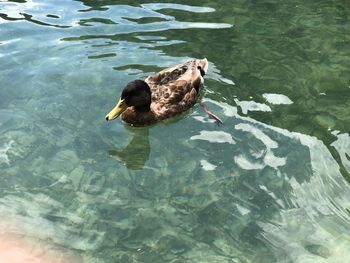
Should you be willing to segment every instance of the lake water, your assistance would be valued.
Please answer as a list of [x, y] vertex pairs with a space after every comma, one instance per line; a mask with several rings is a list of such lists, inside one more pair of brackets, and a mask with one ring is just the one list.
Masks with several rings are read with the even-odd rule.
[[[350, 255], [350, 26], [350, 3], [342, 0], [292, 1], [262, 0], [216, 1], [182, 0], [160, 3], [150, 0], [140, 5], [133, 1], [1, 0], [0, 9], [0, 234], [14, 236], [65, 257], [73, 257], [78, 262], [209, 262], [259, 262], [348, 262]], [[108, 124], [103, 117], [116, 102], [124, 85], [131, 80], [145, 77], [163, 68], [189, 59], [205, 57], [210, 63], [202, 99], [210, 110], [223, 119], [225, 125], [217, 126], [198, 104], [183, 116], [146, 128], [134, 128], [126, 125], [119, 119]]]

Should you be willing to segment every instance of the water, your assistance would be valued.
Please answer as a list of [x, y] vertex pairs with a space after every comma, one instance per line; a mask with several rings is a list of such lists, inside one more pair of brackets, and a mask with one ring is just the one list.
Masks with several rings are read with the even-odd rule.
[[[349, 3], [345, 1], [294, 1], [287, 3], [276, 1], [179, 1], [171, 3], [158, 3], [152, 0], [139, 5], [131, 1], [23, 1], [0, 1], [0, 186], [0, 233], [28, 240], [47, 251], [82, 262], [344, 262], [350, 257], [350, 192], [349, 188], [350, 158], [350, 61]], [[198, 105], [182, 116], [147, 128], [130, 128], [118, 120], [107, 124], [103, 118], [117, 100], [123, 86], [132, 79], [145, 77], [161, 68], [193, 58], [207, 57], [210, 63], [202, 99], [211, 110], [223, 119], [226, 125], [218, 127]]]

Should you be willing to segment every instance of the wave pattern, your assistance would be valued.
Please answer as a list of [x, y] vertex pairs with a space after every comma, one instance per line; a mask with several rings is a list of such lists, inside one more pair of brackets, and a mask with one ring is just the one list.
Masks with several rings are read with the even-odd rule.
[[[288, 124], [296, 119], [295, 107], [312, 108], [315, 101], [308, 96], [303, 99], [296, 89], [292, 93], [281, 87], [281, 82], [294, 78], [299, 83], [303, 82], [304, 75], [297, 79], [295, 73], [309, 68], [302, 63], [296, 68], [293, 63], [303, 56], [322, 62], [319, 69], [313, 64], [313, 78], [325, 69], [323, 63], [327, 56], [319, 58], [319, 53], [302, 49], [297, 42], [290, 40], [291, 35], [304, 40], [304, 32], [297, 21], [291, 22], [293, 28], [281, 35], [282, 22], [296, 7], [269, 1], [220, 4], [196, 0], [192, 4], [158, 3], [153, 1], [137, 5], [132, 1], [68, 1], [0, 1], [0, 63], [2, 70], [0, 77], [0, 232], [36, 239], [57, 249], [63, 248], [84, 262], [345, 262], [349, 256], [350, 204], [348, 200], [349, 185], [344, 174], [349, 173], [350, 138], [346, 128], [346, 119], [340, 126], [333, 116], [339, 109], [337, 104], [327, 109], [338, 109], [328, 114], [318, 109], [315, 119], [328, 135], [306, 130], [302, 132]], [[106, 124], [103, 117], [110, 106], [114, 104], [123, 86], [131, 79], [142, 78], [162, 68], [190, 58], [207, 56], [210, 63], [203, 100], [210, 109], [222, 118], [225, 124], [219, 127], [198, 107], [180, 117], [152, 127], [136, 129], [117, 121]], [[317, 14], [305, 13], [306, 20], [317, 25], [322, 22]], [[332, 65], [332, 72], [338, 71], [342, 81], [346, 73], [344, 61], [341, 67]], [[344, 53], [347, 34], [343, 34], [344, 42], [337, 43], [338, 49]], [[286, 127], [274, 124], [271, 116], [280, 121], [287, 121]], [[281, 45], [281, 50], [270, 53], [269, 45]], [[283, 51], [295, 51], [299, 51], [287, 59]], [[328, 94], [318, 95], [326, 105]], [[314, 10], [312, 4], [305, 4], [305, 10]], [[292, 42], [283, 47], [282, 38]], [[319, 6], [320, 10], [332, 11], [326, 6]], [[327, 80], [324, 88], [333, 83]], [[302, 127], [309, 127], [308, 119]]]

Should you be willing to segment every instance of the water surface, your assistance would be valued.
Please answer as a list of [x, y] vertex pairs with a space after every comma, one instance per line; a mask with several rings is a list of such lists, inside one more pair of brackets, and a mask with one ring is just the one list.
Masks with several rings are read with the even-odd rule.
[[[129, 1], [28, 1], [0, 1], [0, 217], [0, 233], [23, 237], [64, 255], [72, 255], [80, 262], [343, 262], [349, 258], [350, 210], [349, 191], [350, 155], [350, 61], [349, 4], [345, 1], [324, 0], [307, 3], [300, 1], [285, 3], [278, 1], [230, 1], [217, 3], [210, 1], [150, 1], [140, 4]], [[107, 124], [103, 118], [117, 100], [124, 85], [132, 79], [143, 78], [160, 69], [189, 59], [207, 57], [210, 63], [202, 99], [210, 109], [223, 119], [225, 125], [217, 126], [198, 105], [184, 115], [147, 128], [132, 128], [117, 120]]]

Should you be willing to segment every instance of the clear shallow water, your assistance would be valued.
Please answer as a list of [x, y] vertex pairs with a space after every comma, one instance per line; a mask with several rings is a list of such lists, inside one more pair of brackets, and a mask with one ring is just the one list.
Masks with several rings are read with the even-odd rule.
[[[73, 255], [79, 262], [345, 262], [349, 258], [350, 194], [349, 186], [350, 158], [349, 116], [350, 96], [350, 63], [349, 4], [344, 1], [318, 1], [314, 3], [266, 1], [246, 1], [220, 3], [197, 1], [180, 1], [170, 4], [149, 1], [141, 5], [126, 1], [29, 1], [6, 2], [0, 3], [0, 149], [1, 185], [0, 198], [1, 232], [31, 239], [64, 255]], [[191, 57], [207, 57], [210, 62], [203, 99], [209, 108], [224, 120], [225, 126], [217, 127], [198, 105], [183, 116], [148, 128], [132, 129], [119, 121], [106, 124], [103, 118], [116, 101], [123, 86], [132, 79], [141, 78], [166, 66], [181, 62]]]

